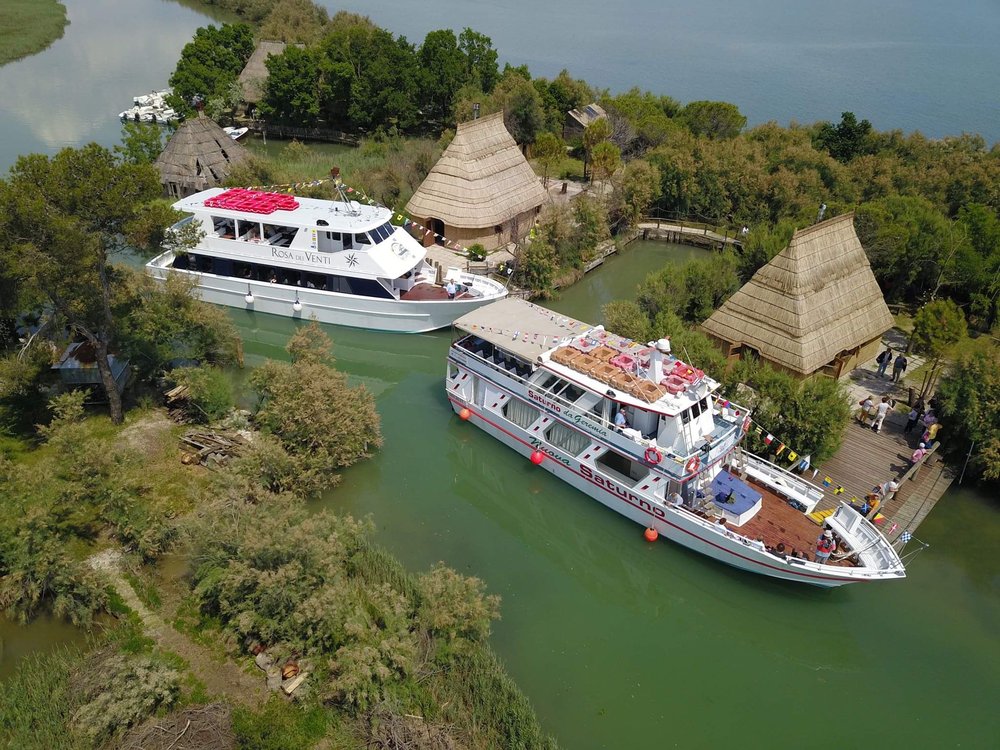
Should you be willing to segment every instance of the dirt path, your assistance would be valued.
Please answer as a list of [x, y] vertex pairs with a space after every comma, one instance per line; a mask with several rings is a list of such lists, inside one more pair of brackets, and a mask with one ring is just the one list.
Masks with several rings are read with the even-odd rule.
[[234, 664], [228, 661], [221, 661], [207, 649], [195, 643], [167, 623], [156, 613], [151, 611], [139, 598], [131, 585], [122, 574], [120, 567], [121, 553], [115, 550], [108, 550], [90, 558], [87, 563], [105, 576], [116, 592], [141, 620], [146, 634], [156, 642], [160, 648], [177, 654], [185, 659], [192, 673], [204, 683], [209, 694], [227, 697], [231, 702], [253, 707], [258, 706], [265, 702], [269, 694], [262, 674], [259, 678], [243, 672]]

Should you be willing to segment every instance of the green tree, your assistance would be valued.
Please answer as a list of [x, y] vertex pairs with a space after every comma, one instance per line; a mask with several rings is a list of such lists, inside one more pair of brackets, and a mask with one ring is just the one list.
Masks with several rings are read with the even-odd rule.
[[493, 47], [491, 38], [466, 27], [459, 36], [458, 42], [460, 50], [464, 53], [466, 64], [466, 79], [475, 82], [483, 92], [490, 94], [500, 78], [497, 63], [497, 52]]
[[603, 306], [602, 313], [606, 329], [615, 333], [633, 340], [642, 342], [649, 341], [652, 337], [652, 329], [649, 318], [636, 302], [629, 300], [615, 300]]
[[661, 176], [658, 168], [643, 160], [634, 160], [627, 163], [618, 179], [615, 192], [611, 199], [611, 223], [617, 233], [637, 224], [659, 197], [661, 189]]
[[517, 73], [506, 73], [498, 84], [494, 92], [494, 97], [501, 103], [504, 114], [504, 123], [516, 142], [523, 146], [533, 143], [544, 123], [544, 114], [542, 110], [540, 96], [528, 79]]
[[[621, 164], [621, 152], [618, 146], [608, 141], [604, 141], [593, 147], [590, 156], [592, 182], [596, 180], [603, 182], [609, 180]], [[602, 183], [601, 191], [602, 195], [605, 187]]]
[[114, 147], [114, 152], [125, 162], [131, 164], [153, 164], [159, 156], [164, 147], [164, 130], [159, 125], [136, 122], [127, 122], [123, 124], [121, 144]]
[[678, 118], [696, 135], [702, 135], [714, 139], [724, 139], [736, 137], [746, 124], [746, 118], [739, 110], [737, 106], [730, 103], [714, 101], [695, 101], [685, 105], [678, 114]]
[[169, 80], [173, 93], [173, 100], [181, 111], [190, 111], [192, 98], [199, 95], [205, 100], [224, 95], [243, 69], [254, 49], [253, 31], [248, 24], [224, 24], [219, 28], [210, 26], [197, 29], [194, 38], [183, 48], [177, 65]]
[[267, 118], [282, 122], [309, 125], [317, 123], [321, 110], [318, 56], [311, 50], [289, 45], [281, 55], [270, 55], [265, 62], [268, 73], [260, 109]]
[[583, 143], [585, 154], [585, 161], [584, 170], [586, 179], [587, 166], [592, 160], [594, 149], [600, 144], [608, 140], [611, 135], [611, 125], [606, 118], [599, 118], [586, 127], [583, 134]]
[[380, 422], [372, 395], [362, 386], [350, 387], [345, 374], [334, 369], [330, 341], [313, 321], [294, 335], [286, 349], [296, 357], [292, 364], [269, 361], [253, 372], [250, 383], [261, 399], [254, 420], [261, 429], [277, 438], [290, 456], [301, 486], [312, 493], [334, 484], [340, 479], [334, 472], [367, 457], [382, 444]]
[[544, 185], [547, 186], [550, 171], [559, 165], [566, 156], [566, 146], [562, 139], [550, 132], [545, 131], [539, 134], [534, 143], [532, 153], [543, 168]]
[[551, 293], [553, 280], [558, 267], [556, 250], [548, 240], [539, 235], [524, 247], [517, 258], [516, 269], [516, 278], [518, 285], [536, 292], [544, 297]]
[[421, 99], [425, 117], [433, 121], [444, 123], [451, 117], [453, 101], [456, 93], [467, 80], [471, 63], [461, 49], [453, 31], [448, 30], [429, 31], [419, 51]]
[[944, 450], [963, 463], [966, 456], [970, 456], [968, 467], [972, 474], [992, 480], [1000, 480], [1000, 354], [995, 347], [982, 347], [976, 351], [959, 358], [941, 379], [937, 395], [940, 417], [950, 427]]
[[52, 158], [36, 154], [18, 159], [7, 181], [0, 183], [0, 252], [8, 257], [2, 265], [16, 270], [24, 291], [36, 298], [45, 299], [53, 311], [92, 345], [113, 422], [120, 423], [123, 418], [121, 396], [111, 371], [109, 358], [119, 330], [112, 307], [121, 272], [113, 263], [114, 256], [125, 247], [126, 230], [142, 204], [155, 198], [160, 192], [158, 175], [149, 165], [119, 164], [110, 152], [94, 143], [81, 149], [65, 149]]
[[867, 148], [866, 142], [872, 130], [872, 124], [866, 119], [859, 122], [853, 112], [843, 112], [841, 122], [835, 126], [827, 121], [819, 127], [815, 140], [818, 147], [826, 150], [839, 161], [846, 163], [866, 152]]
[[967, 327], [963, 312], [952, 300], [940, 299], [924, 305], [914, 317], [911, 344], [917, 352], [925, 355], [932, 361], [921, 387], [921, 397], [926, 398], [933, 390], [938, 377], [942, 370], [946, 359], [952, 352], [956, 344], [966, 337]]
[[329, 19], [326, 9], [311, 0], [277, 0], [261, 25], [258, 34], [258, 39], [275, 40], [292, 43], [314, 44], [318, 42]]
[[737, 275], [738, 261], [730, 251], [724, 251], [711, 258], [690, 261], [680, 268], [668, 266], [659, 271], [650, 273], [640, 285], [637, 292], [637, 302], [651, 320], [656, 320], [661, 312], [670, 312], [688, 323], [700, 323], [740, 287], [740, 281]]

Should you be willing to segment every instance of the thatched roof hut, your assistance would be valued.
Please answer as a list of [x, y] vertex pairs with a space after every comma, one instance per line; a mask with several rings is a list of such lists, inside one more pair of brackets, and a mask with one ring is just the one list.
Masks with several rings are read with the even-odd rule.
[[504, 124], [502, 112], [459, 124], [455, 137], [408, 203], [407, 210], [413, 218], [452, 243], [469, 244], [477, 242], [489, 248], [522, 238], [528, 233], [540, 208], [548, 199], [547, 193]]
[[219, 125], [199, 112], [198, 116], [185, 121], [180, 125], [155, 163], [167, 196], [180, 198], [220, 184], [229, 174], [233, 165], [249, 157], [249, 152], [227, 135]]
[[727, 356], [758, 356], [778, 368], [799, 376], [808, 376], [818, 372], [838, 377], [869, 359], [878, 349], [882, 334], [894, 324], [874, 276], [864, 250], [854, 230], [852, 212], [795, 232], [789, 245], [756, 273], [753, 278], [708, 318], [702, 326], [704, 331], [723, 346]]
[[266, 67], [266, 61], [269, 56], [282, 54], [286, 47], [286, 43], [281, 41], [265, 41], [259, 42], [238, 78], [243, 90], [243, 100], [248, 104], [258, 104], [263, 96], [265, 83], [268, 77], [268, 71]]

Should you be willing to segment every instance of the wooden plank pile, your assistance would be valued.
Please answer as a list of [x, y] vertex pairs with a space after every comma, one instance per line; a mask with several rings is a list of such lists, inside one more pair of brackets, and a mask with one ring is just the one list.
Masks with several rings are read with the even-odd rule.
[[213, 469], [226, 464], [230, 458], [239, 455], [248, 444], [248, 440], [240, 435], [204, 429], [189, 431], [180, 438], [184, 454], [181, 459], [183, 464], [188, 465], [197, 463]]

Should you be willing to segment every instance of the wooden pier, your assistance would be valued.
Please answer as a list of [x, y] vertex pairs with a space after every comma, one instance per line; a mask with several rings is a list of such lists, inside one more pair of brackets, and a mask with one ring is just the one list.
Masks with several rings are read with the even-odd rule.
[[[813, 482], [821, 485], [825, 476], [831, 478], [832, 486], [825, 488], [825, 497], [816, 508], [820, 510], [834, 508], [842, 501], [850, 501], [852, 497], [863, 498], [877, 485], [894, 479], [900, 486], [894, 498], [878, 510], [887, 518], [880, 526], [884, 534], [893, 542], [904, 530], [913, 533], [952, 483], [954, 476], [936, 450], [928, 453], [917, 467], [912, 467], [910, 459], [924, 428], [919, 424], [909, 436], [903, 434], [906, 416], [893, 412], [887, 417], [879, 435], [855, 420], [846, 428], [841, 447], [833, 457], [824, 462]], [[838, 485], [844, 488], [843, 494], [833, 494]]]

